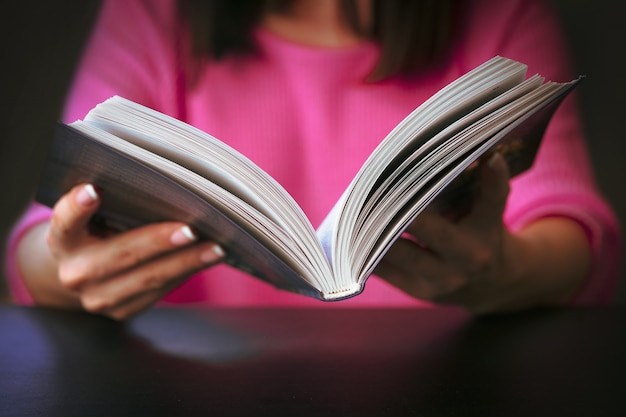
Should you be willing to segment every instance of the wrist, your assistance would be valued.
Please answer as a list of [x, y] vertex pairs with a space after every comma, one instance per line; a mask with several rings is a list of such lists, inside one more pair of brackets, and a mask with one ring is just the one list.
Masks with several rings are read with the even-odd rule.
[[[80, 302], [75, 294], [63, 288], [58, 278], [58, 267], [49, 250], [46, 240], [49, 223], [45, 222], [35, 226], [27, 232], [19, 243], [17, 249], [17, 260], [20, 278], [35, 304], [53, 307], [68, 308], [80, 308]], [[38, 262], [33, 262], [34, 258]]]
[[562, 306], [570, 303], [578, 292], [588, 274], [591, 262], [590, 252], [586, 236], [578, 224], [569, 219], [553, 217], [538, 220], [514, 235], [510, 235], [513, 242], [511, 249], [511, 272], [513, 279], [523, 286], [536, 306]]

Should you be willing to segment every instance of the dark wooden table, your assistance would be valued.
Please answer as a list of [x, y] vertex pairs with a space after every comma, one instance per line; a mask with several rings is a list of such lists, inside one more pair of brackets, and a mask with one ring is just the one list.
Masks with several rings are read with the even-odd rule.
[[90, 315], [35, 308], [0, 306], [0, 416], [232, 416], [499, 416], [626, 416], [626, 310], [620, 308], [544, 310], [499, 317], [471, 319], [456, 309], [411, 310], [287, 309], [155, 309], [125, 324]]

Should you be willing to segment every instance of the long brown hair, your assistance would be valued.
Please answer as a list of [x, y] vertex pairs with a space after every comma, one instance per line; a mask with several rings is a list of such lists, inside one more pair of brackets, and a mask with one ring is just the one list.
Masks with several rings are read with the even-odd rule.
[[[434, 65], [447, 56], [453, 41], [461, 2], [457, 0], [372, 0], [372, 25], [367, 28], [361, 27], [355, 0], [341, 0], [342, 14], [355, 33], [378, 42], [381, 47], [381, 57], [370, 78], [376, 80], [394, 76], [411, 76]], [[229, 55], [254, 53], [256, 49], [252, 35], [253, 29], [259, 22], [265, 12], [269, 10], [276, 11], [287, 10], [293, 0], [179, 0], [179, 12], [181, 17], [188, 25], [191, 35], [194, 58], [219, 60]]]

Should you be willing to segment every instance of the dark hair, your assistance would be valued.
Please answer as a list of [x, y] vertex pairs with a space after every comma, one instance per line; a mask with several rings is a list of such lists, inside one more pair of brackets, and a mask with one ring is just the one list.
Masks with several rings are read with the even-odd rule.
[[[381, 47], [381, 57], [370, 78], [374, 80], [382, 79], [392, 76], [411, 76], [434, 65], [447, 56], [454, 38], [460, 4], [460, 0], [372, 0], [372, 19], [371, 26], [366, 28], [362, 27], [357, 17], [357, 8], [355, 0], [341, 0], [342, 11], [347, 22], [356, 33], [379, 43]], [[193, 58], [218, 60], [233, 54], [247, 54], [255, 52], [256, 46], [251, 35], [254, 28], [259, 22], [265, 11], [286, 11], [293, 0], [179, 0], [179, 12], [182, 19], [188, 24], [192, 41]]]

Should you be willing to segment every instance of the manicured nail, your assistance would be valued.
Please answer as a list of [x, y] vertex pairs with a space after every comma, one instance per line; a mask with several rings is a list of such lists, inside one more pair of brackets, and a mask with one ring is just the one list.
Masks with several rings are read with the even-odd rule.
[[89, 184], [80, 189], [76, 195], [76, 201], [81, 205], [85, 207], [91, 206], [94, 202], [98, 200], [98, 195], [93, 185]]
[[211, 247], [201, 253], [201, 258], [203, 262], [207, 263], [211, 263], [216, 261], [224, 257], [225, 253], [223, 249], [220, 245], [214, 244]]
[[198, 239], [196, 235], [189, 226], [183, 226], [175, 231], [172, 235], [170, 239], [171, 243], [177, 246], [181, 246], [192, 242]]

